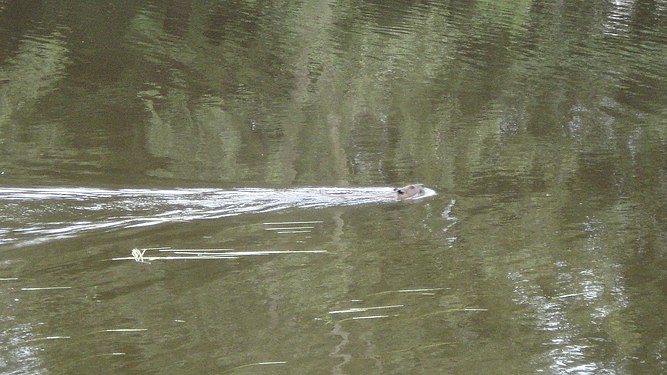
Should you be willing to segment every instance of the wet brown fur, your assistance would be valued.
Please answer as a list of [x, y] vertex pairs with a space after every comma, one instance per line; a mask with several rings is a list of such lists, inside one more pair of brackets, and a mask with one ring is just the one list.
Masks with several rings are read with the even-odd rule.
[[404, 187], [399, 188], [395, 188], [394, 191], [396, 194], [397, 199], [402, 200], [410, 198], [416, 196], [424, 194], [424, 188], [422, 184], [411, 184]]

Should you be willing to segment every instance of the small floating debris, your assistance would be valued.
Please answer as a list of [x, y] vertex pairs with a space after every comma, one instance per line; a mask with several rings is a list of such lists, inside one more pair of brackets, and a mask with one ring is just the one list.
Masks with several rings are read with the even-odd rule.
[[72, 289], [72, 287], [24, 287], [20, 289], [23, 291], [34, 291], [53, 290], [61, 290]]
[[233, 259], [238, 259], [239, 257], [250, 256], [282, 255], [287, 254], [316, 254], [329, 253], [324, 250], [268, 250], [246, 251], [238, 251], [231, 249], [171, 249], [163, 248], [157, 249], [158, 253], [169, 253], [173, 255], [163, 255], [145, 256], [146, 251], [154, 249], [147, 248], [143, 249], [134, 248], [131, 252], [131, 257], [127, 257], [111, 258], [115, 261], [124, 260], [132, 260], [142, 263], [148, 263], [159, 260], [210, 260]]

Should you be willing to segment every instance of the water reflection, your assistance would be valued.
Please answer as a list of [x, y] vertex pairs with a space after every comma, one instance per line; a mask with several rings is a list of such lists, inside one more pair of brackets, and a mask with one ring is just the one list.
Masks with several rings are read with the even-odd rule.
[[[3, 330], [1, 335], [3, 344], [0, 348], [5, 354], [0, 362], [0, 366], [4, 368], [11, 368], [15, 369], [19, 372], [30, 373], [39, 371], [44, 365], [39, 355], [40, 348], [35, 345], [25, 345], [24, 343], [30, 341], [34, 336], [32, 332], [32, 327], [28, 324], [20, 324], [9, 330]], [[6, 318], [16, 318], [11, 316]]]
[[[0, 334], [13, 344], [0, 347], [0, 369], [5, 372], [89, 373], [94, 371], [199, 373], [266, 371], [274, 373], [405, 373], [666, 372], [665, 321], [657, 313], [665, 309], [667, 151], [664, 65], [667, 6], [660, 0], [559, 1], [345, 2], [336, 0], [282, 3], [215, 1], [140, 1], [131, 3], [0, 1], [0, 297]], [[223, 262], [105, 262], [135, 248], [323, 251], [324, 257], [243, 257]], [[341, 189], [322, 192], [293, 189], [297, 186], [390, 186], [420, 180], [440, 193], [417, 204], [382, 204], [373, 191]], [[402, 305], [397, 309], [371, 310], [348, 321], [328, 312]], [[270, 231], [265, 223], [318, 221], [313, 227]], [[385, 292], [433, 288], [428, 296]], [[116, 188], [59, 190], [60, 186], [110, 186]], [[354, 196], [349, 205], [339, 202], [343, 190]], [[67, 291], [21, 289], [71, 286]], [[266, 189], [227, 189], [257, 185]]]

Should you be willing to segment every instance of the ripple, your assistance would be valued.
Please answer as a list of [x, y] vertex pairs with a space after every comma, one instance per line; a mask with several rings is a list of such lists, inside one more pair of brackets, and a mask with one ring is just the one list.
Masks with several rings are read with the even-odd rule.
[[[247, 188], [230, 190], [212, 189], [127, 189], [111, 190], [92, 188], [54, 188], [0, 188], [0, 216], [12, 218], [12, 223], [0, 229], [0, 244], [16, 244], [23, 245], [39, 243], [54, 239], [71, 237], [84, 232], [153, 226], [165, 223], [219, 218], [244, 214], [267, 212], [291, 208], [319, 208], [397, 202], [393, 188], [385, 187], [351, 188], [319, 187], [280, 189]], [[433, 190], [426, 188], [425, 193], [417, 199], [427, 198], [436, 194]], [[10, 205], [5, 202], [20, 203]]]

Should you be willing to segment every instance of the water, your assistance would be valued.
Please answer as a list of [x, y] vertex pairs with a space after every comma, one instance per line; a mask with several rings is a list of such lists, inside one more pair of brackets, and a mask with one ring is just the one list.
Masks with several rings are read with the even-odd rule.
[[222, 218], [244, 214], [269, 212], [291, 208], [316, 208], [414, 201], [434, 196], [436, 192], [423, 186], [423, 192], [401, 200], [393, 188], [344, 188], [328, 187], [285, 189], [270, 189], [250, 188], [229, 190], [213, 189], [125, 189], [113, 190], [67, 187], [55, 188], [0, 188], [1, 216], [9, 219], [4, 227], [0, 227], [0, 244], [19, 247], [51, 240], [74, 237], [80, 233], [151, 226], [168, 223]]
[[[133, 2], [129, 3], [0, 1], [0, 316], [0, 373], [265, 373], [269, 374], [600, 373], [667, 373], [667, 322], [661, 313], [667, 306], [667, 165], [666, 2], [652, 0], [619, 1], [319, 2]], [[385, 200], [391, 186], [422, 182], [438, 194], [408, 203]], [[131, 253], [136, 250], [159, 260], [136, 262]]]

